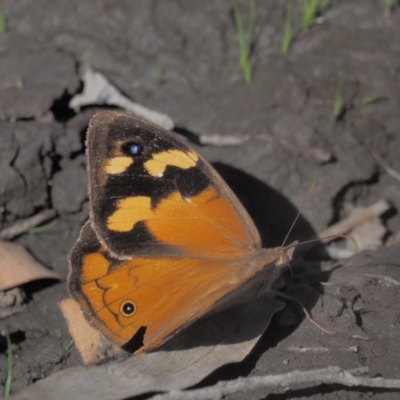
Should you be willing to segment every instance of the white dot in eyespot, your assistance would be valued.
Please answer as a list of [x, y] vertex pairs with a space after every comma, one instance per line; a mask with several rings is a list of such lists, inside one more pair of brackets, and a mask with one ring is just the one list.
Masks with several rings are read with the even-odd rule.
[[139, 146], [135, 144], [134, 144], [130, 146], [130, 151], [132, 155], [137, 155], [139, 152]]
[[159, 178], [163, 177], [163, 173], [162, 172], [157, 175]]

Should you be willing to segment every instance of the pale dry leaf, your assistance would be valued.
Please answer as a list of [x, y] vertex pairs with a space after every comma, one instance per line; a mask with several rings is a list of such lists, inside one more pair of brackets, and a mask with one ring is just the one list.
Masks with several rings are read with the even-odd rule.
[[25, 248], [19, 244], [5, 241], [0, 241], [0, 290], [3, 291], [19, 286], [38, 279], [61, 279], [59, 275], [43, 266], [33, 258]]
[[[359, 251], [366, 250], [374, 250], [382, 247], [383, 243], [383, 239], [387, 231], [386, 227], [385, 227], [380, 218], [375, 217], [364, 222], [353, 229], [349, 233], [356, 242]], [[347, 242], [347, 246], [351, 248], [351, 243]]]
[[138, 116], [156, 124], [168, 130], [172, 130], [174, 126], [172, 118], [165, 114], [160, 113], [154, 110], [149, 109], [139, 104], [134, 102], [124, 95], [114, 86], [109, 82], [105, 76], [98, 72], [93, 71], [88, 65], [82, 70], [82, 78], [84, 86], [83, 92], [75, 95], [70, 101], [69, 106], [76, 111], [79, 111], [81, 107], [89, 105], [100, 105], [105, 104], [119, 107]]
[[[349, 230], [342, 232], [350, 235], [357, 245], [357, 251], [359, 252], [363, 250], [374, 250], [383, 246], [384, 237], [387, 232], [387, 229], [378, 216], [383, 212], [387, 211], [388, 207], [387, 202], [381, 201], [368, 208], [363, 208], [355, 207], [351, 205], [347, 205], [348, 210], [348, 214], [344, 220], [340, 221], [337, 225], [343, 224], [344, 221], [358, 221], [358, 225], [355, 225]], [[334, 244], [326, 247], [327, 250], [331, 258], [339, 260], [348, 258], [354, 255], [354, 242], [348, 239], [343, 246], [339, 247]], [[377, 205], [381, 206], [375, 209], [378, 210], [377, 214], [369, 212]], [[327, 229], [333, 229], [331, 227]]]
[[46, 399], [97, 398], [95, 400], [120, 399], [153, 392], [187, 388], [199, 382], [215, 370], [223, 365], [242, 361], [252, 349], [269, 324], [273, 315], [284, 307], [283, 303], [272, 298], [267, 293], [258, 298], [234, 308], [202, 318], [175, 336], [158, 350], [129, 357], [125, 361], [98, 366], [74, 367], [57, 373], [32, 385], [14, 396], [13, 400], [30, 399]]
[[341, 235], [347, 233], [353, 229], [357, 226], [370, 219], [375, 218], [380, 216], [390, 209], [390, 204], [384, 200], [380, 200], [369, 207], [363, 208], [355, 208], [351, 205], [347, 206], [348, 210], [346, 217], [335, 224], [330, 226], [318, 234], [318, 237], [322, 243], [327, 243], [335, 239], [335, 236]]

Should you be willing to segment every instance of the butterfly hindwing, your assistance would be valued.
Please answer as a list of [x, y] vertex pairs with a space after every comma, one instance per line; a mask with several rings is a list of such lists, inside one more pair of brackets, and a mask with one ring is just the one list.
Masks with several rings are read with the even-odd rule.
[[[110, 255], [101, 245], [92, 229], [88, 221], [82, 229], [80, 237], [71, 253], [71, 273], [69, 279], [70, 290], [91, 322], [107, 337], [113, 342], [120, 345], [127, 343], [141, 328], [145, 328], [144, 349], [159, 346], [166, 338], [202, 315], [216, 303], [238, 287], [260, 269], [265, 262], [265, 257], [253, 259], [244, 253], [241, 258], [233, 257], [222, 262], [216, 259], [176, 258], [155, 257], [135, 258], [128, 260], [119, 260]], [[248, 263], [248, 269], [243, 268]], [[273, 260], [276, 256], [271, 253]], [[273, 267], [270, 272], [274, 273]]]

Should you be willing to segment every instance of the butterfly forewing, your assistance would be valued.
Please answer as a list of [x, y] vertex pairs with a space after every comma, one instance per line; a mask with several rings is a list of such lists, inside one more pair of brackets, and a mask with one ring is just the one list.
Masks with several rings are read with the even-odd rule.
[[191, 256], [199, 258], [223, 258], [230, 254], [248, 252], [260, 247], [259, 234], [247, 213], [228, 187], [209, 164], [176, 135], [135, 117], [121, 113], [108, 111], [98, 114], [92, 118], [88, 133], [88, 155], [90, 210], [92, 225], [100, 241], [116, 256], [122, 258], [153, 256]]

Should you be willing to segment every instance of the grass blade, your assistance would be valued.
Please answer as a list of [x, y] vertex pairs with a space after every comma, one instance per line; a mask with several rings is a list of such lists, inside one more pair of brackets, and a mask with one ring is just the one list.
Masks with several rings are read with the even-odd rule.
[[384, 0], [385, 14], [388, 18], [390, 16], [394, 8], [395, 2], [395, 0]]
[[10, 336], [8, 332], [5, 333], [5, 334], [7, 345], [7, 376], [4, 389], [4, 397], [6, 398], [10, 396], [11, 391], [12, 375], [13, 363], [12, 346]]
[[340, 75], [335, 95], [334, 103], [333, 108], [333, 115], [335, 122], [339, 119], [343, 112], [344, 103], [343, 100], [343, 77], [341, 76]]
[[248, 28], [247, 32], [245, 32], [242, 19], [237, 2], [234, 0], [233, 3], [233, 9], [235, 22], [236, 26], [240, 52], [239, 59], [239, 67], [243, 74], [246, 83], [251, 82], [252, 78], [252, 69], [250, 59], [250, 52], [253, 41], [254, 28], [254, 24], [256, 16], [256, 9], [255, 0], [250, 0], [250, 6], [249, 15]]
[[0, 33], [5, 33], [7, 30], [7, 21], [4, 13], [2, 9], [0, 7]]
[[284, 34], [281, 47], [281, 50], [283, 54], [287, 54], [290, 48], [293, 37], [292, 17], [293, 11], [293, 6], [292, 1], [289, 1], [287, 6], [287, 10], [285, 26]]

